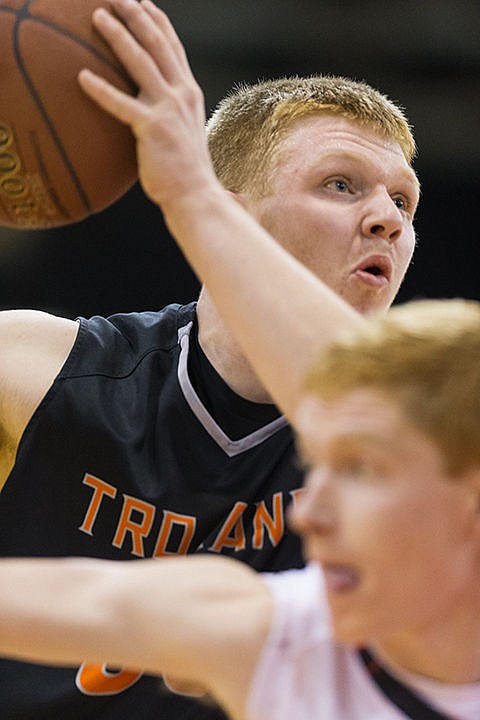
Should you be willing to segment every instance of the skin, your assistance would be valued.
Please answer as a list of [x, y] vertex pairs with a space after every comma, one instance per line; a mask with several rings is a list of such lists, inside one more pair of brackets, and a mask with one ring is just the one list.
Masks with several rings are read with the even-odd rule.
[[[302, 396], [298, 412], [299, 442], [309, 473], [305, 491], [295, 506], [293, 525], [303, 536], [307, 561], [321, 564], [336, 640], [351, 646], [368, 645], [383, 661], [446, 683], [471, 683], [480, 679], [479, 628], [480, 468], [455, 478], [445, 476], [442, 454], [430, 439], [418, 431], [392, 400], [371, 389], [358, 388], [328, 403], [313, 395]], [[169, 673], [188, 686], [202, 687], [216, 697], [235, 720], [246, 718], [248, 689], [272, 620], [272, 598], [257, 574], [243, 564], [228, 558], [196, 556], [163, 560], [142, 560], [135, 563], [74, 559], [0, 561], [0, 650], [3, 655], [70, 665], [85, 660], [141, 668], [153, 674]]]
[[[204, 147], [202, 97], [190, 75], [183, 51], [164, 15], [152, 3], [112, 0], [115, 9], [135, 35], [102, 11], [95, 13], [97, 26], [130, 70], [141, 88], [138, 98], [127, 97], [89, 73], [82, 73], [82, 86], [94, 100], [132, 128], [138, 139], [140, 170], [145, 189], [163, 209], [176, 237], [242, 341], [240, 346], [298, 426], [302, 452], [310, 468], [307, 486], [294, 514], [294, 523], [305, 539], [306, 559], [322, 564], [337, 638], [353, 645], [367, 641], [383, 657], [431, 677], [452, 682], [469, 682], [480, 679], [479, 628], [480, 469], [454, 478], [446, 477], [439, 449], [408, 420], [391, 400], [362, 388], [328, 404], [299, 390], [303, 369], [317, 349], [319, 337], [334, 338], [338, 327], [358, 327], [362, 317], [330, 288], [288, 254], [217, 184]], [[240, 563], [221, 558], [197, 557], [123, 563], [93, 560], [0, 560], [0, 646], [6, 655], [70, 664], [85, 660], [140, 667], [199, 683], [217, 696], [234, 718], [245, 718], [245, 699], [253, 670], [272, 617], [271, 597], [256, 574]], [[355, 205], [356, 231], [341, 234], [339, 289], [363, 305], [366, 299], [382, 292], [380, 286], [370, 284], [351, 267], [379, 236], [383, 247], [399, 241], [398, 194], [404, 191], [385, 174], [379, 184], [353, 181], [342, 166], [317, 184], [293, 187], [290, 196], [279, 191], [274, 202], [290, 202], [311, 220], [310, 229], [314, 234], [317, 202], [336, 208], [336, 202]], [[377, 141], [354, 135], [352, 152], [371, 155]], [[45, 372], [47, 377], [69, 343], [58, 326], [59, 345]], [[257, 212], [268, 224], [274, 215], [267, 200]], [[378, 199], [385, 223], [366, 210]], [[49, 343], [38, 331], [36, 337], [47, 360]], [[255, 301], [255, 324], [248, 305]], [[35, 349], [29, 339], [22, 350]], [[352, 128], [342, 129], [352, 141]], [[19, 343], [26, 340], [17, 329]]]
[[125, 668], [138, 669], [153, 675], [169, 674], [179, 688], [211, 693], [234, 720], [243, 720], [246, 716], [247, 691], [271, 621], [273, 600], [257, 573], [243, 563], [220, 557], [192, 556], [155, 560], [141, 560], [134, 563], [88, 559], [0, 559], [0, 655], [65, 665], [87, 662], [114, 665]]
[[[396, 141], [388, 141], [369, 129], [337, 116], [323, 114], [298, 121], [282, 144], [267, 196], [257, 199], [244, 194], [237, 198], [253, 217], [293, 256], [360, 313], [385, 312], [396, 296], [412, 257], [415, 244], [413, 221], [419, 197], [418, 181]], [[266, 402], [271, 400], [242, 354], [234, 337], [217, 311], [208, 291], [203, 288], [198, 307], [201, 344], [210, 361], [237, 392], [248, 399]], [[371, 265], [379, 266], [384, 271], [376, 276], [361, 269]]]
[[[383, 139], [376, 133], [349, 120], [334, 115], [318, 115], [298, 122], [282, 144], [268, 195], [258, 200], [245, 200], [246, 207], [282, 246], [313, 271], [315, 275], [360, 312], [386, 311], [397, 293], [413, 254], [415, 242], [413, 220], [419, 197], [418, 180], [405, 158], [397, 142]], [[360, 265], [388, 263], [390, 273], [376, 276], [358, 270]]]
[[293, 526], [304, 537], [304, 553], [308, 561], [321, 564], [325, 574], [328, 599], [336, 638], [349, 645], [374, 647], [379, 654], [406, 668], [440, 680], [463, 682], [478, 680], [480, 673], [477, 650], [480, 641], [478, 576], [480, 519], [478, 509], [480, 494], [480, 474], [478, 470], [453, 478], [445, 473], [442, 453], [434, 443], [411, 423], [393, 401], [372, 390], [359, 388], [328, 402], [309, 394], [299, 405], [297, 424], [303, 456], [309, 468], [304, 494], [293, 510]]
[[[292, 418], [300, 381], [313, 346], [330, 341], [342, 329], [360, 321], [331, 289], [340, 292], [354, 308], [364, 313], [389, 307], [410, 260], [414, 245], [413, 216], [418, 198], [418, 184], [398, 145], [352, 123], [334, 119], [320, 115], [298, 123], [286, 139], [270, 193], [259, 202], [245, 195], [235, 198], [221, 187], [211, 165], [204, 134], [204, 98], [190, 71], [185, 52], [166, 16], [148, 0], [138, 3], [131, 0], [115, 0], [113, 6], [123, 23], [101, 8], [94, 13], [93, 22], [140, 88], [138, 97], [129, 97], [86, 69], [79, 74], [80, 87], [103, 109], [130, 126], [136, 138], [140, 178], [146, 194], [161, 207], [170, 230], [205, 286], [199, 304], [200, 341], [209, 359], [231, 387], [249, 400], [267, 401], [273, 398], [282, 411]], [[390, 268], [382, 278], [360, 271], [361, 264], [379, 260]], [[310, 309], [313, 296], [326, 313], [317, 319]], [[292, 287], [302, 288], [302, 296], [293, 298]], [[341, 141], [348, 145], [348, 160], [340, 146]], [[301, 357], [293, 348], [301, 346], [306, 350]], [[257, 317], [255, 325], [250, 321], [253, 306]], [[272, 234], [281, 247], [271, 248]], [[316, 283], [318, 277], [326, 281], [324, 287]], [[286, 257], [283, 247], [296, 255]], [[330, 175], [322, 175], [323, 162]], [[269, 233], [263, 233], [253, 216]], [[272, 354], [278, 359], [272, 368]]]
[[[210, 162], [205, 140], [203, 96], [190, 71], [185, 53], [165, 15], [152, 4], [116, 0], [115, 11], [138, 37], [103, 9], [94, 13], [94, 22], [141, 88], [137, 98], [126, 96], [85, 70], [79, 78], [84, 90], [109, 113], [130, 125], [137, 139], [140, 178], [147, 194], [160, 205], [171, 230], [207, 287], [203, 289], [198, 306], [200, 343], [213, 365], [234, 390], [250, 400], [268, 402], [273, 398], [282, 411], [292, 418], [300, 384], [311, 350], [359, 320], [352, 307], [362, 313], [387, 309], [397, 291], [410, 260], [414, 244], [413, 215], [418, 197], [418, 183], [398, 146], [353, 123], [328, 116], [311, 117], [297, 123], [285, 139], [269, 194], [258, 201], [244, 195], [234, 198], [219, 185]], [[69, 320], [31, 311], [0, 312], [0, 488], [8, 477], [24, 429], [67, 358], [77, 335], [78, 325]], [[391, 277], [375, 277], [357, 268], [367, 261], [391, 263]], [[311, 311], [315, 305], [324, 309], [323, 317]], [[251, 323], [251, 308], [254, 304], [257, 323]], [[302, 288], [302, 294], [292, 293], [292, 287]], [[343, 304], [330, 288], [351, 305]], [[280, 245], [272, 247], [272, 234]], [[295, 351], [302, 345], [304, 354]]]
[[0, 344], [2, 348], [0, 355], [0, 491], [3, 486], [14, 463], [18, 445], [28, 422], [66, 360], [75, 340], [79, 328], [76, 322], [34, 311], [11, 310], [0, 313]]

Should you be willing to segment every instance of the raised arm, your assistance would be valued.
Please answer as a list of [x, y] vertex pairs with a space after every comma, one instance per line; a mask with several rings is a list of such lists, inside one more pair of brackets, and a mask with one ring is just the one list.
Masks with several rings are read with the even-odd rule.
[[153, 674], [171, 673], [174, 677], [201, 685], [219, 701], [236, 720], [244, 717], [244, 703], [257, 658], [269, 628], [272, 611], [271, 596], [257, 574], [242, 563], [224, 558], [203, 556], [122, 563], [87, 559], [51, 560], [0, 560], [0, 654], [20, 659], [66, 665], [79, 664], [85, 661], [140, 669]]
[[345, 327], [362, 322], [361, 316], [280, 247], [218, 182], [211, 164], [206, 144], [203, 95], [191, 73], [183, 48], [165, 14], [149, 0], [112, 0], [112, 7], [123, 23], [102, 9], [95, 12], [94, 21], [140, 89], [136, 98], [125, 95], [88, 71], [81, 71], [80, 82], [83, 88], [101, 107], [131, 127], [137, 139], [139, 171], [144, 190], [162, 209], [170, 230], [200, 279], [206, 284], [215, 302], [265, 386], [282, 410], [293, 417], [300, 381], [313, 353]]
[[78, 329], [76, 322], [37, 311], [12, 310], [0, 312], [0, 489], [2, 488], [14, 463], [18, 445], [27, 424], [64, 363], [73, 345]]

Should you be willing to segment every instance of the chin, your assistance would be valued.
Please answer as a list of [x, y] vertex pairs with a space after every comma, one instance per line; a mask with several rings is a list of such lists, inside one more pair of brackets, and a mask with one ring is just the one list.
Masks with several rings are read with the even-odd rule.
[[392, 302], [390, 299], [383, 301], [372, 302], [372, 298], [363, 298], [365, 299], [350, 303], [359, 313], [366, 317], [372, 316], [385, 315], [391, 306]]

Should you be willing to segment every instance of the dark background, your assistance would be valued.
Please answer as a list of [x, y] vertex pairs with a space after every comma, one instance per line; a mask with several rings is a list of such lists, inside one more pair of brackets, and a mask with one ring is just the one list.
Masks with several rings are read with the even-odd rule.
[[[359, 0], [164, 0], [161, 5], [169, 14], [185, 44], [195, 74], [204, 91], [208, 114], [235, 83], [291, 74], [335, 73], [365, 80], [405, 106], [420, 149], [415, 166], [423, 186], [422, 199], [416, 226], [420, 242], [399, 298], [463, 296], [480, 299], [480, 286], [478, 281], [480, 205], [479, 201], [480, 145], [480, 0], [401, 1]], [[138, 185], [109, 209], [78, 224], [50, 231], [23, 232], [0, 229], [0, 308], [32, 307], [50, 310], [69, 317], [158, 308], [171, 301], [189, 301], [197, 293], [198, 283], [163, 227], [161, 213], [146, 199]]]

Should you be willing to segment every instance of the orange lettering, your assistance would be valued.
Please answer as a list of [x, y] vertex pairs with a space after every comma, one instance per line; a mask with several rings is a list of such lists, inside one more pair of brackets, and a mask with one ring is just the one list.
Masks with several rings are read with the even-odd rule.
[[96, 477], [86, 473], [82, 482], [95, 490], [83, 522], [79, 529], [87, 534], [92, 535], [92, 529], [98, 513], [104, 495], [115, 498], [117, 491], [114, 487]]
[[233, 548], [237, 552], [245, 548], [245, 533], [242, 516], [243, 513], [247, 507], [247, 503], [237, 502], [221, 529], [211, 549], [219, 553], [223, 547]]
[[[132, 539], [132, 554], [136, 555], [140, 557], [144, 557], [144, 553], [143, 538], [148, 536], [152, 526], [155, 514], [155, 507], [149, 503], [137, 499], [128, 495], [124, 495], [124, 504], [117, 528], [113, 543], [115, 547], [121, 548], [126, 536], [127, 532], [131, 533]], [[143, 519], [138, 523], [132, 519], [132, 514], [136, 511], [142, 515]]]
[[[195, 531], [196, 519], [191, 516], [187, 516], [164, 510], [164, 515], [157, 542], [154, 553], [154, 557], [160, 557], [175, 554], [186, 554], [190, 545]], [[179, 525], [184, 527], [182, 539], [176, 551], [167, 551], [166, 547], [171, 535], [174, 525]]]
[[278, 545], [284, 533], [284, 517], [282, 501], [282, 493], [278, 492], [273, 497], [273, 518], [268, 512], [264, 501], [259, 503], [254, 517], [254, 521], [253, 548], [258, 549], [262, 549], [264, 542], [264, 530], [266, 528], [273, 546]]
[[76, 681], [77, 688], [85, 695], [112, 695], [121, 693], [133, 685], [144, 673], [126, 670], [108, 671], [106, 665], [100, 665], [83, 663], [77, 672]]

